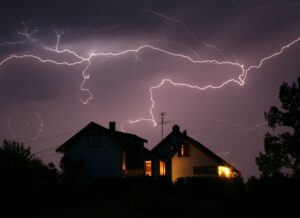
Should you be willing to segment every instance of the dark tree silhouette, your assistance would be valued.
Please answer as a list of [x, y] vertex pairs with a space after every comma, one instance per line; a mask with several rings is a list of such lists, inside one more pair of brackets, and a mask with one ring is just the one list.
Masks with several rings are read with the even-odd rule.
[[264, 114], [269, 126], [274, 130], [277, 129], [280, 133], [276, 134], [266, 133], [264, 141], [264, 146], [265, 152], [258, 155], [260, 156], [256, 158], [256, 162], [264, 177], [276, 177], [284, 175], [283, 170], [285, 169], [290, 170], [293, 177], [299, 177], [300, 175], [299, 168], [300, 170], [300, 77], [298, 77], [297, 82], [294, 82], [290, 87], [288, 83], [284, 82], [280, 87], [279, 97], [281, 102], [280, 108], [274, 106], [270, 108], [269, 112]]
[[7, 217], [29, 217], [41, 207], [41, 203], [47, 201], [51, 193], [55, 190], [55, 186], [57, 183], [57, 170], [52, 166], [47, 166], [30, 151], [30, 147], [26, 148], [23, 144], [13, 141], [8, 141], [4, 140], [0, 148], [0, 204], [3, 209], [3, 214], [8, 214]]
[[57, 177], [58, 172], [53, 163], [46, 165], [37, 157], [30, 151], [30, 147], [25, 148], [24, 144], [14, 141], [10, 141], [4, 140], [2, 146], [0, 146], [0, 171], [25, 170], [29, 170], [33, 172], [37, 175], [41, 175], [44, 174], [44, 176], [40, 176], [42, 180], [45, 175], [47, 175], [54, 178]]
[[22, 145], [24, 144], [13, 141], [9, 141], [3, 140], [3, 144], [0, 148], [0, 165], [1, 169], [22, 168], [30, 167], [30, 165], [38, 165], [42, 166], [42, 165], [41, 161], [34, 156], [30, 151], [30, 147], [26, 148]]
[[60, 182], [64, 184], [76, 184], [85, 181], [87, 178], [88, 180], [88, 168], [82, 159], [76, 160], [72, 160], [69, 158], [65, 156], [63, 156], [60, 162], [61, 173], [60, 176]]

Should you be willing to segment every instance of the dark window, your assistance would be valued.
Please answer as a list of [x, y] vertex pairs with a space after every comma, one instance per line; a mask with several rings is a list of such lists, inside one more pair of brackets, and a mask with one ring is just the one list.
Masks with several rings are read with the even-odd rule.
[[217, 175], [218, 171], [217, 173], [217, 166], [197, 166], [193, 168], [193, 174], [196, 175]]
[[181, 144], [178, 151], [178, 157], [188, 157], [190, 156], [189, 145], [187, 144]]
[[174, 151], [174, 145], [169, 145], [169, 151], [172, 152]]
[[126, 169], [130, 170], [133, 169], [143, 169], [144, 167], [144, 158], [143, 156], [131, 153], [128, 153], [127, 151], [126, 156]]
[[90, 134], [88, 135], [88, 139], [87, 143], [88, 147], [100, 147], [101, 145], [101, 136], [98, 134]]

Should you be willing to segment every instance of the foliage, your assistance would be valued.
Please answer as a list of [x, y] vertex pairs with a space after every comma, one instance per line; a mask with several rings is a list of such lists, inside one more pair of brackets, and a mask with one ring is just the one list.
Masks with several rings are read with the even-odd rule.
[[300, 77], [298, 77], [297, 82], [289, 86], [289, 84], [285, 82], [280, 86], [279, 98], [281, 102], [280, 108], [274, 106], [270, 108], [269, 112], [264, 114], [269, 126], [274, 130], [282, 130], [280, 133], [276, 134], [267, 133], [264, 140], [264, 144], [265, 152], [258, 155], [260, 156], [256, 158], [256, 162], [259, 167], [259, 169], [265, 177], [271, 176], [272, 177], [279, 177], [284, 175], [283, 170], [290, 170], [293, 177], [299, 177], [300, 175], [299, 168], [300, 170]]
[[[43, 174], [43, 176], [53, 174], [50, 176], [57, 177], [57, 171], [53, 163], [48, 164], [50, 165], [46, 165], [38, 158], [31, 152], [30, 147], [25, 148], [24, 144], [14, 141], [10, 141], [4, 140], [2, 146], [0, 146], [0, 170], [8, 172], [9, 171], [17, 170], [30, 171], [36, 175], [40, 175]], [[44, 177], [41, 175], [41, 179]]]
[[63, 156], [60, 163], [61, 172], [60, 177], [60, 182], [64, 184], [74, 184], [78, 183], [83, 182], [86, 180], [84, 179], [88, 179], [88, 169], [83, 160], [82, 159], [76, 160], [72, 160], [69, 158], [65, 156]]
[[0, 149], [0, 167], [3, 168], [23, 168], [30, 164], [34, 161], [37, 161], [34, 156], [30, 151], [30, 147], [26, 148], [25, 148], [23, 144], [13, 141], [8, 141], [4, 140], [3, 143], [2, 147]]
[[17, 217], [20, 215], [23, 217], [31, 216], [38, 208], [42, 206], [42, 202], [48, 202], [50, 198], [49, 197], [56, 188], [57, 180], [57, 170], [53, 166], [47, 166], [30, 151], [30, 147], [26, 148], [22, 143], [4, 140], [0, 148], [0, 205], [3, 206], [4, 214], [9, 213], [11, 217]]
[[299, 180], [297, 178], [281, 177], [262, 177], [260, 178], [250, 177], [246, 185], [247, 193], [244, 200], [244, 210], [252, 217], [295, 217], [294, 213], [297, 214], [299, 209], [298, 204], [298, 200], [300, 192]]

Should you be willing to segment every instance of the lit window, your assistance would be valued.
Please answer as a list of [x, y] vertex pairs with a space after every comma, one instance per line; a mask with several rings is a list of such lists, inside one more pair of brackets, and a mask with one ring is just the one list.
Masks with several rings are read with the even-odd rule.
[[229, 167], [223, 166], [218, 166], [218, 173], [219, 177], [223, 177], [230, 178], [233, 176], [233, 172], [232, 171]]
[[152, 176], [152, 161], [150, 160], [146, 160], [145, 163], [145, 175], [148, 176]]
[[164, 161], [160, 161], [160, 176], [165, 176], [166, 174], [166, 163]]
[[178, 157], [188, 157], [190, 155], [189, 152], [189, 145], [187, 144], [181, 144], [178, 151]]

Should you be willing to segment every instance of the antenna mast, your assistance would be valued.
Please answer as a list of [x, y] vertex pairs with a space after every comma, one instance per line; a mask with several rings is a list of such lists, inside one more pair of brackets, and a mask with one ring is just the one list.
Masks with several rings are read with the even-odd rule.
[[158, 124], [161, 124], [161, 132], [162, 140], [164, 138], [164, 134], [163, 130], [164, 124], [170, 123], [172, 121], [165, 121], [164, 118], [165, 114], [166, 116], [166, 112], [162, 112], [160, 113], [161, 117], [161, 122]]

